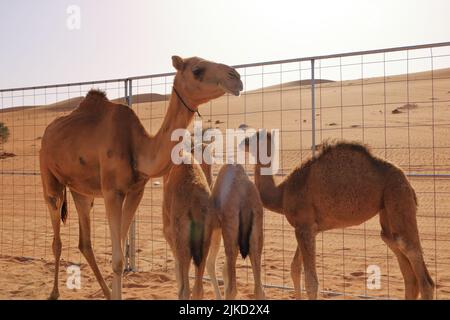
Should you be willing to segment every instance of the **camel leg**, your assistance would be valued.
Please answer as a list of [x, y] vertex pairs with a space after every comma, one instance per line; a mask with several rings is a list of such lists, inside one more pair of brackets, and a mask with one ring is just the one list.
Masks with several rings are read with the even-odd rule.
[[190, 293], [189, 276], [190, 258], [186, 255], [180, 255], [175, 258], [175, 263], [176, 275], [178, 286], [178, 300], [190, 300]]
[[173, 253], [175, 261], [175, 278], [177, 282], [178, 292], [178, 300], [189, 300], [191, 294], [189, 284], [189, 270], [190, 260], [188, 256], [184, 254], [181, 254], [174, 249]]
[[295, 298], [298, 300], [302, 299], [301, 298], [301, 278], [302, 258], [301, 251], [299, 247], [300, 246], [297, 246], [295, 254], [291, 264], [291, 276], [293, 281]]
[[190, 300], [189, 270], [191, 261], [191, 256], [189, 244], [190, 235], [188, 215], [184, 213], [176, 216], [175, 212], [183, 212], [178, 208], [172, 205], [172, 212], [171, 216], [175, 218], [170, 221], [166, 229], [167, 234], [170, 241], [168, 241], [172, 251], [175, 261], [175, 270], [178, 287], [178, 300]]
[[[401, 238], [395, 238], [394, 242], [396, 242], [399, 249], [408, 260], [413, 271], [416, 277], [416, 281], [418, 284], [419, 290], [421, 294], [421, 298], [427, 300], [433, 299], [434, 283], [426, 267], [421, 250], [420, 245], [416, 244], [412, 244], [409, 240], [405, 240]], [[415, 289], [411, 289], [411, 299], [415, 294]], [[405, 279], [405, 288], [406, 284], [407, 279]]]
[[238, 254], [238, 249], [237, 240], [235, 236], [231, 233], [224, 229], [223, 230], [223, 235], [225, 251], [226, 259], [224, 270], [225, 297], [226, 300], [234, 300], [236, 296], [237, 292], [236, 283], [236, 262]]
[[63, 204], [64, 198], [63, 190], [64, 186], [58, 182], [58, 181], [51, 173], [45, 165], [45, 162], [41, 158], [40, 163], [41, 176], [43, 188], [44, 198], [49, 210], [53, 231], [53, 236], [52, 249], [54, 256], [55, 262], [54, 279], [54, 283], [52, 291], [48, 299], [55, 300], [59, 298], [59, 270], [62, 244], [60, 235], [61, 213], [61, 209]]
[[236, 285], [236, 262], [238, 254], [237, 237], [237, 233], [233, 232], [233, 228], [226, 228], [232, 225], [228, 222], [224, 221], [223, 224], [225, 226], [222, 230], [223, 243], [225, 250], [225, 264], [223, 270], [223, 274], [225, 289], [225, 300], [235, 300], [237, 292]]
[[[401, 184], [395, 183], [387, 187], [388, 192], [385, 192], [385, 207], [384, 220], [388, 221], [383, 223], [388, 226], [390, 232], [385, 234], [392, 247], [396, 247], [409, 262], [410, 266], [414, 273], [419, 290], [421, 295], [421, 299], [433, 299], [435, 285], [428, 271], [423, 258], [416, 218], [416, 211], [417, 204], [410, 186]], [[414, 281], [411, 281], [410, 270], [407, 270], [407, 275], [405, 278], [405, 289], [407, 285], [409, 292], [405, 293], [412, 298], [415, 294]], [[402, 262], [405, 269], [406, 263]]]
[[382, 228], [381, 237], [382, 239], [391, 250], [396, 255], [402, 275], [403, 275], [405, 288], [405, 300], [413, 300], [417, 299], [419, 293], [419, 289], [416, 277], [410, 263], [408, 259], [401, 251], [398, 246], [397, 242], [392, 239], [392, 233], [389, 228], [389, 223], [387, 219], [386, 213], [385, 209], [380, 212], [380, 223]]
[[386, 236], [386, 232], [382, 231], [381, 236], [382, 239], [393, 252], [397, 258], [402, 275], [403, 275], [405, 288], [405, 300], [416, 300], [418, 297], [419, 289], [416, 277], [409, 261], [407, 257], [402, 253], [398, 247], [397, 243], [390, 238], [391, 237]]
[[136, 211], [142, 199], [144, 193], [144, 189], [140, 189], [135, 191], [130, 191], [127, 195], [124, 202], [122, 220], [121, 235], [123, 246], [125, 242], [128, 235], [130, 225], [133, 220]]
[[420, 245], [408, 245], [404, 243], [399, 245], [400, 250], [408, 259], [413, 270], [415, 274], [418, 279], [419, 290], [421, 294], [421, 299], [428, 300], [433, 299], [434, 291], [434, 283], [427, 269], [423, 258], [422, 251]]
[[227, 291], [230, 284], [228, 271], [226, 257], [225, 258], [225, 262], [223, 266], [222, 273], [223, 280], [224, 284], [224, 296]]
[[172, 234], [172, 228], [169, 221], [165, 219], [164, 220], [164, 215], [163, 217], [163, 233], [164, 237], [169, 245], [169, 247], [171, 250], [174, 256], [175, 256], [175, 251], [174, 240]]
[[301, 254], [303, 261], [305, 273], [305, 286], [309, 300], [313, 300], [317, 299], [318, 287], [318, 281], [316, 269], [315, 244], [315, 233], [310, 226], [305, 226], [297, 227], [295, 231], [298, 244], [300, 248]]
[[78, 214], [79, 220], [79, 249], [92, 269], [97, 280], [106, 298], [107, 299], [111, 299], [111, 290], [107, 285], [98, 267], [92, 247], [91, 241], [90, 222], [90, 213], [92, 206], [94, 198], [90, 196], [85, 196], [77, 193], [73, 191], [71, 191]]
[[201, 263], [198, 267], [195, 268], [195, 282], [193, 288], [192, 295], [192, 299], [196, 300], [200, 300], [203, 299], [204, 292], [203, 289], [203, 280], [204, 272], [206, 264], [206, 259], [203, 259]]
[[[200, 264], [196, 269], [195, 281], [193, 289], [193, 299], [198, 300], [203, 299], [204, 292], [203, 289], [203, 281], [204, 273], [207, 261], [207, 256], [210, 249], [211, 243], [211, 239], [214, 231], [212, 221], [207, 217], [205, 220], [204, 230], [203, 245], [202, 244], [203, 255], [202, 260]], [[218, 233], [219, 237], [219, 247], [220, 245], [220, 233]]]
[[216, 276], [216, 263], [217, 255], [220, 249], [221, 239], [221, 229], [218, 228], [213, 231], [212, 236], [211, 245], [208, 256], [206, 265], [207, 271], [214, 289], [217, 301], [222, 299], [220, 290]]
[[249, 253], [252, 269], [254, 280], [254, 292], [256, 300], [265, 300], [265, 295], [261, 279], [261, 259], [263, 247], [263, 237], [262, 230], [263, 232], [262, 218], [257, 222], [254, 221], [253, 228], [251, 233]]
[[135, 213], [142, 199], [144, 193], [144, 189], [135, 190], [131, 191], [126, 195], [125, 200], [123, 206], [122, 214], [121, 237], [122, 249], [123, 247], [125, 251], [125, 247], [126, 239], [128, 235], [130, 226], [135, 216]]
[[238, 250], [236, 246], [235, 248], [229, 248], [229, 250], [225, 249], [226, 259], [226, 265], [224, 268], [224, 279], [227, 279], [224, 281], [225, 287], [225, 300], [234, 300], [237, 294], [236, 275], [236, 262], [238, 254]]
[[265, 294], [262, 283], [261, 278], [261, 253], [258, 249], [254, 250], [254, 252], [251, 248], [250, 251], [249, 255], [251, 263], [254, 280], [254, 289], [255, 299], [258, 300], [264, 300], [265, 298]]
[[112, 267], [113, 271], [112, 292], [112, 299], [119, 300], [122, 298], [122, 281], [124, 265], [124, 254], [122, 245], [121, 234], [122, 208], [124, 200], [124, 196], [121, 192], [113, 191], [105, 191], [104, 195], [106, 211], [110, 229], [112, 248]]
[[51, 293], [48, 299], [51, 300], [55, 300], [59, 298], [59, 290], [58, 285], [59, 281], [59, 271], [61, 252], [62, 246], [60, 234], [60, 229], [61, 219], [60, 210], [55, 208], [52, 204], [47, 204], [50, 212], [51, 219], [54, 235], [52, 244], [52, 248], [54, 256], [55, 261], [54, 280], [54, 285]]

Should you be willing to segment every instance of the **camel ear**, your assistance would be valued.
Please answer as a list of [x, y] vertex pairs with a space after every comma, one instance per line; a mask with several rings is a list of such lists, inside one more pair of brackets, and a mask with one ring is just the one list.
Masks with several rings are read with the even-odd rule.
[[250, 139], [251, 138], [247, 137], [240, 143], [239, 147], [246, 152], [249, 152], [249, 149]]
[[176, 70], [181, 71], [184, 69], [184, 60], [180, 57], [175, 55], [173, 56], [172, 57], [172, 62], [173, 66]]
[[[215, 137], [213, 134], [210, 138], [211, 141], [204, 141], [203, 143], [204, 145], [208, 145], [214, 142], [215, 142]], [[204, 138], [206, 134], [207, 134], [209, 130], [212, 130], [212, 128], [203, 128], [202, 133], [202, 134]]]
[[242, 130], [245, 131], [250, 128], [247, 124], [242, 124], [237, 128]]

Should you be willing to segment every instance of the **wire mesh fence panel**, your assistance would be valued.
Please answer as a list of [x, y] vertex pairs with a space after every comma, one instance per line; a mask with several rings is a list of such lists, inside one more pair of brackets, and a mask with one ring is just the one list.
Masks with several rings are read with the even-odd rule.
[[[199, 107], [202, 118], [196, 115], [194, 121], [201, 121], [202, 128], [235, 129], [243, 124], [255, 128], [280, 129], [280, 169], [274, 180], [281, 182], [292, 169], [319, 152], [324, 143], [340, 139], [360, 142], [369, 146], [373, 154], [394, 163], [407, 174], [416, 192], [419, 204], [417, 218], [425, 261], [436, 284], [436, 298], [450, 299], [450, 202], [450, 143], [448, 137], [450, 126], [450, 44], [308, 58], [237, 66], [245, 89], [241, 97], [227, 95]], [[1, 142], [0, 255], [53, 261], [52, 246], [53, 233], [51, 223], [43, 197], [39, 165], [39, 150], [44, 130], [51, 121], [74, 110], [90, 88], [105, 90], [109, 99], [123, 103], [131, 102], [131, 106], [149, 134], [156, 134], [163, 121], [172, 91], [173, 73], [99, 82], [7, 90], [0, 91], [0, 123], [9, 130], [9, 136]], [[403, 279], [395, 256], [381, 239], [379, 218], [376, 216], [363, 224], [345, 229], [335, 229], [317, 235], [317, 268], [322, 298], [402, 298], [404, 294]], [[135, 247], [129, 245], [127, 253], [133, 250], [135, 262], [134, 268], [139, 272], [166, 272], [174, 274], [174, 260], [163, 234], [162, 216], [163, 178], [152, 178], [146, 186], [144, 195], [136, 214], [133, 239]], [[264, 244], [262, 260], [262, 275], [267, 297], [278, 299], [292, 298], [291, 262], [297, 246], [294, 230], [282, 215], [264, 210]], [[111, 246], [103, 199], [95, 199], [91, 217], [92, 242], [99, 265], [111, 265]], [[86, 263], [78, 249], [78, 220], [73, 201], [69, 195], [69, 217], [61, 232], [63, 245], [62, 260], [75, 264]], [[249, 261], [238, 258], [237, 269], [238, 284], [253, 285], [253, 276]], [[380, 270], [380, 286], [367, 286], [375, 270]], [[225, 260], [222, 248], [217, 263], [219, 272]], [[253, 165], [246, 164], [247, 173], [253, 178]], [[214, 178], [222, 165], [216, 164], [213, 168]]]
[[[40, 144], [46, 127], [56, 118], [67, 115], [78, 106], [83, 97], [94, 85], [87, 84], [77, 86], [51, 87], [1, 93], [1, 122], [7, 126], [10, 134], [7, 142], [2, 145], [1, 176], [1, 237], [0, 255], [6, 255], [49, 260], [53, 259], [52, 247], [53, 233], [50, 218], [44, 198], [40, 174], [39, 159]], [[91, 215], [91, 238], [97, 254], [98, 263], [110, 263], [110, 252], [109, 233], [102, 200], [98, 199], [95, 203]], [[84, 261], [78, 249], [78, 218], [71, 196], [68, 196], [68, 203], [69, 215], [65, 226], [61, 228], [61, 235], [63, 246], [61, 260], [76, 264]], [[95, 87], [105, 91], [112, 100], [123, 97], [124, 87], [122, 82], [98, 84]]]
[[[342, 139], [362, 142], [370, 147], [374, 154], [395, 164], [405, 171], [417, 193], [419, 206], [417, 216], [423, 250], [431, 275], [437, 284], [436, 298], [448, 298], [448, 283], [445, 276], [448, 253], [448, 224], [437, 222], [447, 216], [444, 209], [447, 190], [449, 169], [447, 142], [445, 136], [436, 133], [448, 131], [449, 94], [447, 89], [449, 85], [448, 72], [450, 50], [447, 48], [408, 50], [392, 53], [380, 53], [317, 61], [317, 78], [334, 80], [328, 83], [324, 82], [317, 85], [317, 140], [323, 142], [330, 139]], [[379, 216], [377, 216], [360, 226], [323, 233], [318, 243], [321, 252], [318, 261], [322, 268], [321, 285], [323, 290], [339, 291], [346, 295], [403, 298], [403, 280], [395, 257], [387, 248], [380, 236]], [[367, 271], [370, 266], [377, 266], [381, 271], [381, 287], [371, 291], [366, 284], [368, 276]], [[436, 69], [438, 55], [440, 67]]]

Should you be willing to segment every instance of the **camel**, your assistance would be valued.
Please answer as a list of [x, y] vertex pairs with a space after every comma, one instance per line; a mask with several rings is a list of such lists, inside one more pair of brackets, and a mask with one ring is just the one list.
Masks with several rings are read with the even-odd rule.
[[178, 286], [178, 298], [185, 300], [190, 298], [189, 271], [192, 259], [196, 268], [195, 277], [195, 282], [191, 298], [198, 300], [203, 298], [203, 276], [206, 262], [206, 258], [210, 244], [212, 231], [218, 225], [216, 214], [212, 209], [210, 184], [212, 180], [211, 166], [203, 162], [200, 166], [192, 154], [183, 154], [183, 156], [191, 158], [191, 162], [173, 166], [169, 172], [164, 176], [163, 210], [163, 227], [164, 235], [170, 247], [175, 258], [175, 269]]
[[[255, 172], [255, 183], [259, 191], [263, 205], [272, 211], [284, 214], [290, 224], [294, 227], [298, 245], [291, 266], [291, 274], [297, 299], [301, 298], [300, 280], [302, 263], [304, 267], [306, 291], [309, 299], [317, 299], [318, 283], [315, 261], [315, 237], [320, 232], [332, 229], [359, 225], [379, 213], [382, 239], [396, 256], [404, 279], [406, 299], [417, 299], [420, 291], [421, 299], [433, 299], [434, 283], [424, 262], [416, 218], [417, 200], [415, 192], [402, 170], [391, 163], [373, 155], [366, 146], [356, 143], [339, 141], [332, 143], [325, 143], [317, 157], [313, 157], [294, 169], [280, 184], [276, 185], [272, 175], [261, 175], [261, 169], [265, 166], [259, 161], [258, 153], [254, 155], [256, 159]], [[244, 143], [247, 152], [254, 151], [248, 147], [253, 143], [267, 143], [267, 150], [271, 153], [271, 135], [262, 131], [246, 139]]]
[[[55, 270], [54, 285], [50, 298], [55, 299], [59, 298], [58, 283], [59, 262], [61, 253], [60, 222], [67, 218], [67, 206], [66, 187], [71, 191], [79, 217], [79, 248], [93, 271], [106, 298], [121, 299], [122, 280], [124, 265], [124, 243], [136, 210], [142, 198], [145, 185], [150, 178], [163, 176], [171, 166], [171, 151], [177, 142], [170, 139], [173, 130], [187, 127], [191, 122], [200, 105], [228, 93], [238, 96], [244, 87], [237, 71], [231, 67], [195, 57], [185, 59], [173, 55], [172, 63], [177, 72], [175, 76], [172, 93], [167, 111], [161, 127], [155, 135], [148, 134], [136, 115], [128, 106], [110, 102], [101, 91], [91, 90], [77, 108], [68, 115], [55, 120], [45, 129], [40, 152], [40, 166], [44, 197], [50, 213], [54, 234], [52, 247], [55, 259]], [[112, 267], [113, 271], [112, 292], [106, 284], [98, 268], [91, 245], [89, 213], [95, 197], [103, 197], [105, 201], [106, 213], [109, 224], [112, 247]]]
[[221, 236], [223, 236], [226, 259], [223, 271], [223, 275], [225, 287], [225, 300], [235, 299], [237, 293], [236, 284], [236, 261], [239, 250], [243, 259], [249, 255], [253, 272], [255, 299], [262, 300], [265, 296], [261, 280], [261, 259], [263, 243], [263, 208], [258, 191], [247, 175], [243, 166], [236, 164], [225, 164], [220, 170], [213, 186], [212, 193], [214, 204], [220, 223], [220, 228], [214, 230], [211, 242], [211, 246], [207, 262], [207, 269], [213, 285], [217, 299], [222, 299], [215, 274], [215, 266], [217, 254], [220, 248]]

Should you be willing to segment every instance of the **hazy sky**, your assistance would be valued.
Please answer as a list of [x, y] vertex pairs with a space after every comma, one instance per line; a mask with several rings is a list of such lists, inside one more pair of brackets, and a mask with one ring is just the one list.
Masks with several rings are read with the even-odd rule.
[[[186, 56], [196, 55], [229, 64], [237, 64], [387, 47], [450, 41], [450, 0], [428, 0], [424, 1], [404, 0], [313, 1], [211, 0], [131, 0], [127, 1], [109, 0], [13, 0], [0, 0], [0, 88], [107, 79], [172, 71], [170, 56], [175, 54]], [[80, 29], [70, 30], [67, 26], [67, 9], [72, 4], [80, 7]]]

